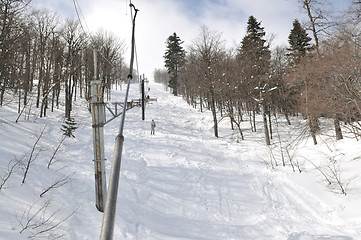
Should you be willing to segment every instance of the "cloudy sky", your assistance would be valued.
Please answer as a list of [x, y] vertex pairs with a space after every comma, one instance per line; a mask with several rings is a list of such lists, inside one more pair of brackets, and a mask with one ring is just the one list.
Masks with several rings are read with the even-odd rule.
[[[300, 20], [306, 19], [306, 15], [301, 8], [297, 0], [132, 0], [132, 2], [139, 11], [136, 20], [136, 43], [139, 68], [139, 72], [151, 78], [155, 68], [163, 68], [164, 62], [163, 56], [166, 48], [165, 41], [174, 31], [184, 41], [183, 45], [186, 49], [199, 34], [201, 26], [206, 25], [210, 30], [222, 33], [222, 38], [228, 48], [234, 48], [239, 44], [245, 34], [248, 17], [252, 15], [260, 22], [269, 36], [272, 34], [276, 36], [272, 46], [285, 45], [295, 17]], [[124, 41], [128, 47], [126, 53], [126, 60], [129, 65], [131, 29], [131, 17], [129, 7], [129, 0], [77, 0], [83, 13], [88, 31], [96, 31], [101, 28], [111, 31]], [[33, 0], [33, 4], [42, 8], [48, 8], [57, 12], [64, 17], [76, 18], [73, 0]], [[351, 4], [352, 0], [331, 0], [332, 4], [331, 8], [337, 12]]]

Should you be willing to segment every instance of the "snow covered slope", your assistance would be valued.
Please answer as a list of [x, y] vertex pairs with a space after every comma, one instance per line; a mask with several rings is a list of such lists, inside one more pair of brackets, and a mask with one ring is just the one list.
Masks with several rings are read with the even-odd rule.
[[[271, 150], [264, 145], [261, 133], [245, 133], [246, 140], [237, 143], [229, 129], [227, 120], [221, 121], [220, 138], [213, 138], [212, 117], [210, 112], [202, 112], [187, 105], [182, 99], [165, 92], [162, 85], [151, 83], [149, 96], [158, 100], [146, 106], [146, 121], [141, 121], [141, 108], [133, 108], [127, 112], [124, 133], [125, 137], [118, 197], [115, 233], [115, 239], [251, 239], [322, 240], [326, 239], [339, 240], [361, 239], [361, 211], [357, 204], [361, 199], [360, 181], [355, 179], [347, 197], [333, 192], [322, 183], [322, 176], [307, 165], [307, 161], [300, 162], [305, 172], [295, 174], [289, 166], [272, 169], [269, 164]], [[0, 137], [1, 177], [7, 172], [9, 160], [16, 158], [26, 160], [42, 128], [46, 126], [44, 134], [36, 148], [37, 158], [32, 163], [25, 183], [21, 184], [23, 169], [19, 167], [0, 192], [0, 239], [25, 239], [33, 234], [37, 240], [40, 227], [29, 226], [23, 230], [26, 223], [44, 204], [46, 210], [34, 218], [41, 222], [41, 216], [55, 216], [49, 220], [53, 225], [64, 220], [56, 230], [43, 233], [52, 236], [66, 234], [63, 239], [98, 239], [103, 215], [95, 209], [91, 120], [84, 101], [79, 100], [73, 113], [79, 127], [75, 132], [76, 139], [67, 139], [56, 154], [54, 162], [48, 170], [47, 165], [61, 138], [62, 111], [58, 110], [45, 119], [34, 119], [14, 124], [17, 114], [10, 105], [0, 108]], [[111, 163], [115, 137], [118, 132], [119, 124], [118, 118], [105, 126], [105, 147], [108, 174]], [[347, 160], [354, 159], [349, 167], [361, 166], [356, 160], [361, 153], [359, 143], [354, 140], [347, 139], [337, 145], [337, 152], [347, 151]], [[298, 151], [303, 157], [309, 154], [309, 159], [325, 158], [322, 144], [317, 149], [306, 143]], [[53, 183], [69, 176], [66, 184], [50, 190], [42, 197], [38, 196]], [[279, 134], [291, 138], [298, 128], [296, 124]], [[114, 92], [112, 98], [116, 101], [123, 101], [123, 92]], [[131, 97], [137, 98], [139, 90], [137, 84], [131, 87]], [[153, 118], [156, 122], [155, 135], [150, 135], [150, 122]], [[272, 155], [279, 159], [275, 148]], [[351, 168], [347, 176], [354, 176]]]

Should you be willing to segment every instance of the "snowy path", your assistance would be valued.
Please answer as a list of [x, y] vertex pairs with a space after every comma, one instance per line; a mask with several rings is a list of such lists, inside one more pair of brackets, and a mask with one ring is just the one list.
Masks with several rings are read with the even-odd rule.
[[[239, 144], [228, 142], [225, 138], [217, 139], [213, 137], [211, 115], [190, 107], [179, 97], [173, 97], [163, 91], [163, 87], [153, 83], [150, 95], [159, 99], [156, 103], [149, 104], [146, 109], [146, 121], [141, 121], [140, 109], [133, 109], [127, 112], [127, 120], [124, 134], [125, 138], [117, 215], [117, 224], [116, 233], [120, 238], [137, 239], [282, 239], [296, 240], [301, 239], [352, 239], [350, 235], [341, 231], [341, 225], [331, 223], [335, 218], [328, 211], [328, 207], [302, 189], [290, 183], [279, 174], [269, 171], [258, 157], [263, 150], [255, 145], [245, 143]], [[150, 135], [150, 119], [155, 119], [157, 125], [155, 135]], [[116, 132], [117, 124], [113, 124], [109, 132]]]
[[[320, 178], [312, 172], [298, 174], [279, 166], [275, 172], [266, 167], [265, 161], [269, 161], [269, 149], [265, 147], [261, 133], [247, 133], [246, 140], [236, 144], [225, 119], [220, 126], [220, 138], [213, 137], [211, 112], [202, 112], [189, 106], [179, 97], [175, 97], [164, 91], [162, 85], [151, 84], [150, 96], [159, 100], [146, 106], [146, 121], [141, 121], [141, 108], [133, 108], [127, 112], [124, 134], [124, 145], [116, 216], [115, 239], [148, 240], [218, 240], [222, 239], [249, 240], [357, 240], [361, 237], [360, 190], [356, 184], [347, 197], [332, 193], [319, 182]], [[48, 211], [56, 214], [58, 219], [76, 209], [74, 216], [62, 226], [68, 234], [64, 239], [89, 240], [99, 238], [103, 214], [95, 209], [93, 155], [90, 115], [83, 100], [75, 102], [74, 116], [78, 123], [74, 138], [66, 140], [56, 156], [54, 164], [48, 169], [47, 164], [62, 135], [63, 110], [59, 109], [45, 119], [33, 117], [31, 121], [22, 121], [17, 124], [13, 123], [17, 116], [16, 105], [2, 108], [0, 112], [0, 153], [3, 163], [0, 174], [4, 174], [9, 159], [20, 158], [29, 153], [39, 131], [46, 126], [46, 133], [37, 148], [40, 154], [31, 167], [26, 184], [20, 184], [22, 177], [21, 169], [16, 171], [0, 194], [0, 240], [25, 239], [32, 232], [21, 233], [19, 216], [28, 211], [32, 203], [36, 209], [48, 200], [52, 200], [52, 206]], [[114, 146], [114, 138], [118, 132], [120, 118], [111, 122], [104, 127], [106, 166], [109, 175]], [[49, 191], [43, 198], [38, 196], [52, 183], [73, 173], [71, 180], [62, 187]], [[131, 86], [131, 98], [139, 98], [139, 89], [137, 84]], [[123, 92], [115, 91], [112, 97], [115, 102], [124, 100]], [[150, 135], [150, 120], [155, 119], [157, 125], [155, 135]], [[351, 152], [349, 159], [357, 159], [359, 152], [344, 148]], [[357, 142], [341, 142], [357, 150]], [[316, 158], [322, 155], [314, 149], [309, 154]], [[285, 129], [287, 136], [294, 130], [290, 127]], [[352, 161], [358, 170], [357, 161]]]
[[[361, 216], [359, 208], [361, 187], [354, 185], [347, 197], [332, 193], [319, 182], [320, 178], [311, 171], [307, 173], [293, 173], [290, 169], [279, 167], [275, 172], [266, 167], [265, 161], [269, 161], [269, 150], [263, 142], [262, 133], [246, 133], [246, 140], [236, 144], [225, 119], [220, 125], [220, 138], [213, 137], [211, 112], [202, 112], [189, 106], [179, 97], [175, 97], [164, 91], [162, 85], [151, 84], [150, 96], [159, 100], [146, 106], [146, 121], [141, 121], [141, 108], [133, 108], [127, 112], [124, 134], [124, 145], [116, 216], [115, 239], [146, 240], [274, 240], [361, 240]], [[48, 211], [56, 214], [55, 222], [76, 209], [76, 213], [62, 227], [68, 234], [64, 239], [86, 240], [97, 239], [100, 235], [102, 215], [95, 207], [93, 157], [91, 119], [84, 100], [75, 101], [74, 116], [78, 123], [74, 138], [66, 140], [56, 156], [53, 165], [48, 169], [47, 164], [62, 135], [63, 109], [56, 110], [47, 118], [40, 119], [35, 116], [29, 121], [13, 122], [17, 118], [16, 105], [0, 108], [0, 156], [3, 163], [0, 174], [4, 174], [9, 160], [28, 156], [39, 131], [46, 126], [46, 131], [37, 148], [39, 155], [32, 165], [25, 184], [21, 184], [22, 172], [19, 168], [10, 179], [5, 188], [0, 191], [0, 240], [26, 239], [32, 231], [21, 233], [19, 216], [29, 211], [29, 206], [34, 205], [34, 211], [50, 198], [52, 206]], [[104, 128], [107, 175], [109, 175], [115, 137], [118, 132], [120, 118], [111, 122]], [[70, 174], [74, 174], [68, 183], [56, 189], [52, 189], [43, 197], [38, 196], [51, 184]], [[360, 155], [358, 142], [352, 140], [339, 143], [351, 145], [344, 150], [350, 152], [349, 159], [356, 159]], [[115, 102], [124, 100], [123, 92], [115, 91], [112, 97]], [[139, 90], [137, 85], [131, 85], [131, 98], [138, 98]], [[150, 120], [155, 119], [157, 125], [155, 135], [150, 135]], [[314, 149], [308, 155], [326, 158]], [[294, 127], [285, 128], [286, 137], [290, 137]], [[360, 169], [356, 160], [352, 160], [355, 169]], [[54, 231], [62, 233], [58, 228]]]

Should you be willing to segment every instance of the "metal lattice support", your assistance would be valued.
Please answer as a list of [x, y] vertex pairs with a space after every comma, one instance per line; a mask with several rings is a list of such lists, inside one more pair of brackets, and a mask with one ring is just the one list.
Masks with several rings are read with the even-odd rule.
[[104, 211], [106, 196], [106, 180], [105, 165], [104, 142], [104, 122], [105, 118], [104, 105], [102, 90], [102, 84], [100, 80], [92, 80], [91, 83], [91, 107], [92, 119], [93, 139], [94, 159], [95, 181], [96, 206], [98, 210], [102, 212]]
[[134, 54], [135, 42], [134, 37], [135, 23], [135, 19], [138, 11], [133, 4], [130, 3], [130, 7], [134, 9], [135, 13], [134, 17], [132, 19], [133, 26], [132, 31], [132, 45], [130, 65], [128, 78], [127, 91], [126, 89], [124, 104], [119, 133], [116, 138], [116, 139], [110, 177], [109, 180], [109, 186], [103, 218], [101, 232], [100, 236], [100, 240], [112, 240], [114, 236], [114, 229], [116, 210], [116, 206], [118, 190], [118, 186], [119, 182], [121, 161], [123, 145], [124, 140], [123, 131], [125, 119], [125, 113], [127, 109], [127, 105], [130, 83], [132, 79], [132, 75], [134, 58]]

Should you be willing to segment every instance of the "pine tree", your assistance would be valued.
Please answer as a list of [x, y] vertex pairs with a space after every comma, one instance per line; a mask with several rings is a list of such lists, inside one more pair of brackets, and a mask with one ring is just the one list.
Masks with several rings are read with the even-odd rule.
[[238, 59], [241, 59], [243, 63], [242, 65], [248, 69], [247, 73], [248, 77], [256, 79], [260, 82], [256, 83], [258, 84], [262, 83], [260, 77], [269, 71], [271, 54], [270, 53], [269, 47], [266, 43], [265, 36], [265, 32], [263, 27], [261, 27], [261, 23], [257, 21], [256, 17], [250, 16], [247, 23], [247, 31], [246, 36], [242, 39], [241, 46], [240, 51], [239, 49]]
[[[310, 42], [311, 40], [306, 31], [301, 25], [296, 18], [293, 23], [293, 27], [288, 38], [288, 41], [291, 47], [287, 49], [289, 53], [287, 54], [290, 58], [290, 62], [292, 66], [299, 65], [302, 58], [305, 57], [306, 53], [312, 49]], [[316, 114], [310, 111], [309, 110], [313, 103], [309, 103], [309, 97], [313, 95], [309, 91], [310, 88], [316, 90], [312, 83], [312, 78], [307, 78], [301, 83], [303, 86], [304, 92], [303, 96], [305, 97], [304, 101], [305, 107], [305, 114], [308, 119], [308, 123], [313, 141], [316, 146], [317, 142], [316, 135], [319, 129], [319, 122]], [[309, 68], [302, 73], [307, 73]], [[305, 2], [306, 5], [310, 2]]]
[[169, 36], [166, 42], [167, 46], [167, 49], [164, 56], [165, 62], [165, 67], [167, 68], [169, 75], [170, 73], [169, 87], [172, 88], [174, 96], [178, 94], [177, 86], [178, 88], [178, 78], [179, 72], [181, 68], [184, 64], [185, 58], [185, 51], [181, 45], [183, 42], [176, 33], [173, 33], [173, 35]]
[[293, 28], [290, 33], [288, 39], [289, 45], [291, 46], [287, 49], [288, 51], [288, 55], [290, 58], [292, 64], [298, 64], [301, 58], [305, 56], [307, 51], [310, 51], [312, 48], [310, 41], [312, 40], [308, 35], [305, 29], [301, 26], [300, 22], [296, 19], [293, 22]]
[[77, 124], [74, 119], [75, 118], [70, 117], [70, 118], [65, 120], [65, 122], [62, 126], [61, 130], [65, 133], [62, 134], [67, 137], [71, 137], [75, 138], [74, 132], [78, 127], [76, 126]]
[[266, 87], [271, 87], [266, 85], [269, 80], [270, 63], [271, 55], [269, 47], [266, 43], [264, 29], [254, 16], [250, 16], [247, 23], [247, 31], [246, 35], [242, 40], [240, 49], [237, 57], [240, 65], [241, 71], [240, 76], [242, 80], [242, 84], [247, 95], [249, 95], [250, 99], [258, 99], [257, 103], [253, 101], [249, 103], [253, 108], [253, 129], [256, 130], [255, 115], [259, 108], [258, 103], [261, 106], [264, 124], [264, 129], [266, 144], [270, 146], [270, 136], [267, 121], [267, 113], [269, 110], [269, 105], [265, 95], [264, 94]]

